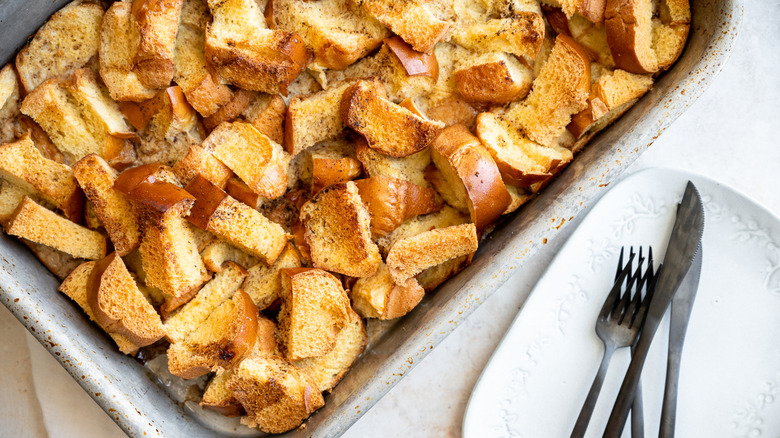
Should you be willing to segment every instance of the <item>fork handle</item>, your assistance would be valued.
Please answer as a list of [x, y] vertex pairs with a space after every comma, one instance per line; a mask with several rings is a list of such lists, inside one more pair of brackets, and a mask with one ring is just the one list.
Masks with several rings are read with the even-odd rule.
[[589, 392], [578, 417], [570, 438], [582, 438], [586, 431], [597, 401], [601, 389], [604, 382], [605, 377], [610, 361], [615, 349], [605, 345], [605, 349], [599, 369], [595, 377]]

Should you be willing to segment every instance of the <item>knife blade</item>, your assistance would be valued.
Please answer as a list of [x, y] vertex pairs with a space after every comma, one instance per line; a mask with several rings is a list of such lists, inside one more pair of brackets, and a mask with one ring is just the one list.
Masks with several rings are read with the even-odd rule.
[[666, 378], [659, 435], [660, 438], [671, 438], [675, 437], [676, 405], [679, 375], [682, 351], [688, 324], [698, 288], [702, 263], [702, 250], [700, 244], [691, 267], [679, 288], [672, 301]]
[[700, 195], [692, 182], [688, 181], [682, 200], [678, 206], [677, 214], [663, 262], [665, 267], [659, 276], [654, 296], [650, 304], [636, 349], [610, 415], [604, 435], [605, 438], [618, 438], [622, 433], [635, 393], [637, 384], [653, 338], [662, 319], [684, 277], [689, 270], [700, 243], [704, 225], [704, 213]]

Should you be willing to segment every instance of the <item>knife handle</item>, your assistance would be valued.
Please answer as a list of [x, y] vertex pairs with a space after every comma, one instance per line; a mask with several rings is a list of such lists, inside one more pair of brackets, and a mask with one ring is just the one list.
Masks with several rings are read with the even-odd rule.
[[667, 362], [667, 369], [663, 402], [659, 434], [659, 438], [673, 438], [675, 434], [676, 408], [677, 394], [680, 369], [681, 351], [671, 351], [670, 349]]

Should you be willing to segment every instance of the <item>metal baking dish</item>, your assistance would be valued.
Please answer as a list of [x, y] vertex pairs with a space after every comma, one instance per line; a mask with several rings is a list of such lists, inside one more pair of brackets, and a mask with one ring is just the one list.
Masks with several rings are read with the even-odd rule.
[[[326, 404], [305, 423], [306, 427], [289, 432], [284, 436], [336, 436], [346, 430], [451, 331], [546, 243], [554, 239], [573, 218], [596, 201], [611, 181], [628, 166], [693, 102], [701, 95], [727, 60], [734, 43], [742, 19], [742, 3], [737, 0], [692, 0], [693, 21], [686, 49], [674, 67], [657, 81], [653, 89], [613, 126], [600, 134], [542, 194], [498, 227], [481, 246], [473, 264], [426, 297], [421, 305], [404, 318], [384, 324], [376, 333], [369, 348], [333, 392], [326, 396]], [[66, 297], [56, 292], [59, 283], [24, 246], [3, 234], [0, 238], [0, 300], [72, 375], [91, 396], [130, 436], [207, 437], [218, 435], [187, 412], [192, 403], [185, 404], [174, 401], [151, 371], [131, 358], [120, 354], [110, 340]], [[51, 14], [67, 2], [46, 0], [0, 0], [0, 60], [6, 62]]]

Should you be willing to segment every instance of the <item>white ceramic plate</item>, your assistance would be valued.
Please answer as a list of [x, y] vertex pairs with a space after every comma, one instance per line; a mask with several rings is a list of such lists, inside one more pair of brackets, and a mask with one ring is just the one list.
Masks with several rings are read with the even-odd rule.
[[[653, 245], [657, 265], [662, 260], [675, 215], [675, 208], [689, 179], [694, 182], [703, 198], [705, 213], [702, 274], [683, 353], [680, 381], [676, 432], [678, 437], [780, 437], [780, 219], [752, 201], [717, 182], [703, 177], [665, 169], [651, 169], [634, 174], [610, 190], [586, 217], [541, 278], [489, 362], [471, 395], [463, 425], [464, 437], [522, 437], [529, 438], [568, 437], [597, 370], [604, 349], [594, 330], [597, 314], [612, 283], [621, 245]], [[657, 436], [665, 377], [668, 322], [668, 312], [653, 342], [642, 378], [646, 436]], [[615, 353], [588, 431], [588, 437], [601, 437], [630, 358], [626, 348]]]

